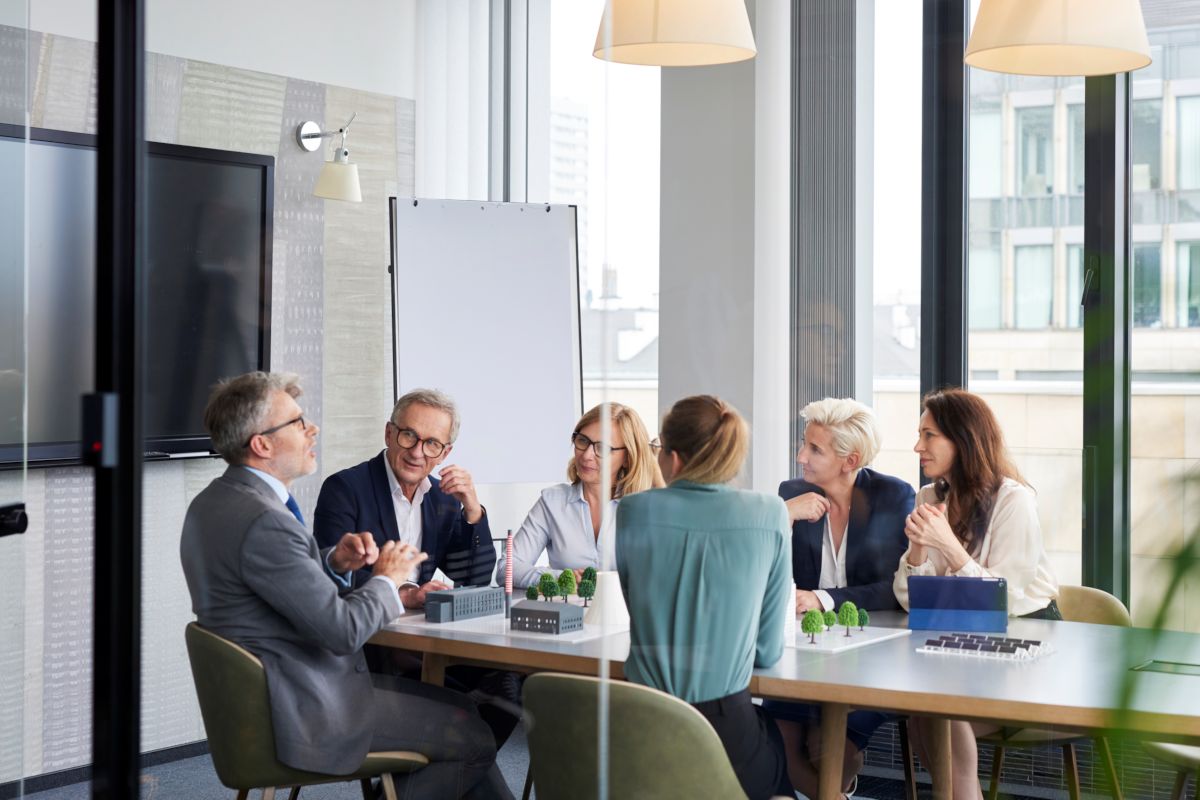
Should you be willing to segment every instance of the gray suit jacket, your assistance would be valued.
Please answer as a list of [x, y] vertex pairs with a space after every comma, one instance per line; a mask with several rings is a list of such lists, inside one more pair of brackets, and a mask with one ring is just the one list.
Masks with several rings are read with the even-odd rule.
[[313, 536], [295, 519], [266, 483], [243, 467], [231, 466], [196, 497], [186, 513], [181, 542], [181, 559], [198, 624], [247, 648], [262, 660], [266, 674], [278, 759], [294, 768], [330, 774], [347, 774], [359, 768], [372, 736], [373, 687], [361, 648], [371, 635], [403, 612], [398, 597], [383, 580], [371, 581], [344, 596], [328, 576]]

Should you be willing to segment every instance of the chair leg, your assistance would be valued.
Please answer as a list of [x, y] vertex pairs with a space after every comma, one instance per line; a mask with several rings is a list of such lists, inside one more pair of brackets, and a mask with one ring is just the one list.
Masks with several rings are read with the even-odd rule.
[[295, 800], [299, 797], [300, 793], [302, 787], [298, 785], [293, 787], [289, 793], [289, 800]]
[[242, 789], [237, 792], [236, 800], [248, 800], [250, 790], [246, 789]]
[[911, 742], [909, 738], [907, 719], [901, 718], [897, 723], [897, 731], [901, 744], [901, 751], [904, 768], [904, 784], [906, 800], [918, 800]]
[[398, 800], [398, 796], [396, 790], [393, 778], [390, 773], [382, 773], [380, 778], [386, 800]]
[[533, 783], [532, 770], [531, 766], [527, 769], [527, 773], [522, 794], [522, 800], [528, 800], [530, 799]]
[[993, 752], [991, 773], [987, 796], [987, 800], [995, 800], [998, 796], [1000, 781], [1005, 755], [1005, 748], [1001, 745], [996, 744], [993, 748]]
[[1101, 752], [1104, 764], [1110, 784], [1114, 800], [1124, 800], [1115, 763], [1110, 745], [1107, 739], [1103, 737], [1098, 737], [1095, 741]]
[[360, 779], [360, 784], [363, 800], [374, 800], [375, 796], [374, 788], [370, 779], [368, 778]]
[[1080, 800], [1080, 784], [1077, 759], [1074, 745], [1069, 743], [1062, 746], [1064, 771], [1064, 776], [1067, 782], [1068, 797], [1072, 800]]

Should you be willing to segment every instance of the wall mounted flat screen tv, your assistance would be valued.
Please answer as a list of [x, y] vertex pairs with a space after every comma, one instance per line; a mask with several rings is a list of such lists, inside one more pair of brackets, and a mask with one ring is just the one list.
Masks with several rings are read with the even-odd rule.
[[[143, 426], [148, 458], [211, 450], [201, 417], [210, 387], [220, 378], [269, 367], [274, 157], [148, 142], [145, 166], [147, 203], [144, 223], [145, 337]], [[32, 128], [26, 143], [22, 127], [0, 125], [0, 186], [11, 187], [0, 193], [0, 392], [0, 468], [20, 465], [26, 440], [30, 466], [79, 462], [80, 399], [94, 384], [97, 141], [91, 136]], [[24, 405], [13, 393], [28, 392]]]

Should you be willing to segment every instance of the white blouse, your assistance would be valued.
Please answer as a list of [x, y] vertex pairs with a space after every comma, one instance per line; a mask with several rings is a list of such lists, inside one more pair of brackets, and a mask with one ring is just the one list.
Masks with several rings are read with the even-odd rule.
[[[558, 572], [565, 569], [601, 568], [601, 551], [612, 552], [612, 538], [618, 500], [612, 499], [608, 517], [603, 521], [598, 540], [593, 533], [590, 507], [584, 497], [582, 483], [571, 484], [563, 483], [545, 489], [514, 536], [513, 551], [513, 582], [516, 587], [535, 586], [543, 571]], [[505, 560], [501, 553], [496, 574], [497, 584], [504, 586]], [[548, 554], [549, 567], [535, 565], [544, 551]], [[614, 563], [610, 556], [606, 563]]]
[[[917, 567], [908, 563], [908, 550], [902, 555], [893, 582], [894, 593], [901, 606], [907, 610], [909, 606], [907, 579], [909, 575], [954, 575], [972, 577], [1003, 577], [1007, 583], [1009, 616], [1022, 616], [1045, 608], [1058, 594], [1058, 585], [1044, 548], [1034, 493], [1027, 486], [1007, 477], [998, 491], [979, 554], [957, 571], [951, 571], [948, 563], [939, 550], [926, 548], [927, 560]], [[916, 505], [938, 503], [934, 486], [930, 484], [921, 488], [916, 497]]]

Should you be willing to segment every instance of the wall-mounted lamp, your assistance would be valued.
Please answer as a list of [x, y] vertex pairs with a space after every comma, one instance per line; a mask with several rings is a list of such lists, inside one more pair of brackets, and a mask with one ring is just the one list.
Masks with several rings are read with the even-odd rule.
[[593, 55], [598, 58], [620, 63], [665, 66], [690, 66], [724, 64], [753, 58], [757, 52], [744, 0], [607, 0], [596, 38]]
[[981, 0], [965, 54], [965, 64], [995, 72], [1045, 76], [1091, 76], [1112, 74], [1139, 69], [1151, 63], [1150, 51], [1139, 0]]
[[349, 162], [349, 155], [346, 143], [348, 128], [356, 116], [356, 112], [342, 127], [335, 131], [322, 131], [315, 121], [306, 121], [297, 128], [296, 137], [300, 147], [309, 152], [314, 152], [319, 149], [324, 139], [338, 135], [342, 136], [336, 147], [333, 160], [325, 163], [320, 174], [313, 192], [314, 196], [330, 199], [344, 200], [352, 202], [361, 202], [362, 198], [357, 165]]

